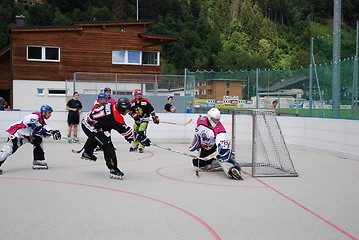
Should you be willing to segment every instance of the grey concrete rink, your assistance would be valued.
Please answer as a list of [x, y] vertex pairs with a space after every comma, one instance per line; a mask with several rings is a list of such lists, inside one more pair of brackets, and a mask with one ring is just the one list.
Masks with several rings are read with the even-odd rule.
[[[144, 154], [127, 152], [129, 146], [126, 142], [116, 143], [119, 167], [125, 174], [124, 180], [114, 180], [109, 178], [109, 172], [104, 163], [102, 151], [99, 153], [97, 162], [91, 162], [80, 159], [80, 154], [74, 154], [70, 150], [82, 148], [81, 144], [68, 144], [61, 139], [62, 143], [50, 142], [44, 143], [49, 170], [32, 170], [32, 146], [28, 144], [24, 145], [1, 166], [4, 172], [0, 177], [0, 239], [67, 239], [232, 239], [359, 239], [359, 173], [359, 162], [293, 148], [290, 151], [299, 177], [252, 178], [250, 174], [250, 168], [244, 168], [244, 181], [229, 180], [222, 172], [201, 172], [197, 178], [189, 157], [166, 151], [153, 146], [146, 148]], [[163, 145], [186, 152], [187, 145], [182, 144], [164, 144]]]

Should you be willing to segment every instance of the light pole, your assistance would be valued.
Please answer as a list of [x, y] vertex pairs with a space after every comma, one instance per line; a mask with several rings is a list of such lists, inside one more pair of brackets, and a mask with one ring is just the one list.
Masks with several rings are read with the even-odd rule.
[[136, 5], [136, 9], [137, 17], [136, 18], [138, 22], [139, 19], [139, 0], [137, 0]]

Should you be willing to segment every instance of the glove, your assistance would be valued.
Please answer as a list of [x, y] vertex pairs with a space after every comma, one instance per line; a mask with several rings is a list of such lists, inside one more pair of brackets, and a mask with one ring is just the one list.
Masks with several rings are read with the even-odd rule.
[[140, 116], [139, 115], [135, 113], [135, 114], [132, 115], [132, 118], [136, 121], [140, 120]]
[[127, 142], [131, 143], [132, 142], [136, 140], [137, 136], [138, 135], [134, 132], [133, 131], [129, 132], [126, 136], [125, 134], [124, 136]]
[[47, 131], [44, 127], [43, 129], [43, 126], [36, 126], [33, 131], [34, 134], [42, 135], [46, 135]]
[[144, 135], [143, 135], [139, 137], [138, 141], [140, 141], [140, 143], [144, 146], [150, 146], [151, 141]]
[[61, 138], [61, 132], [58, 130], [54, 130], [50, 131], [50, 132], [54, 140], [60, 140]]
[[159, 124], [160, 120], [159, 122], [159, 117], [157, 116], [153, 116], [152, 118], [154, 123], [157, 124]]

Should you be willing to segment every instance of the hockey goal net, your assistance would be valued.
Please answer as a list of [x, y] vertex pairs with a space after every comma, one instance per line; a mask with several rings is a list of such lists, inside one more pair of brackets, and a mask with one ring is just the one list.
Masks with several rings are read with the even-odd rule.
[[236, 110], [232, 112], [232, 150], [234, 150], [236, 155], [236, 160], [240, 163], [242, 167], [252, 167], [252, 177], [258, 177], [291, 176], [299, 176], [295, 169], [281, 130], [274, 112], [270, 110]]

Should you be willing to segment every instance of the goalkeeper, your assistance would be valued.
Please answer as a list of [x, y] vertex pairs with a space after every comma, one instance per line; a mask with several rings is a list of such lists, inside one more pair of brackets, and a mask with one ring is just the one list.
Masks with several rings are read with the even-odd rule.
[[[220, 112], [217, 108], [213, 108], [208, 111], [207, 116], [198, 117], [196, 131], [194, 139], [188, 151], [199, 151], [199, 159], [197, 158], [193, 159], [193, 165], [200, 168], [205, 171], [210, 170], [217, 167], [219, 163], [220, 166], [229, 178], [239, 180], [243, 180], [241, 176], [241, 168], [239, 164], [234, 160], [234, 155], [233, 151], [229, 147], [229, 143], [226, 137], [226, 131], [224, 127], [220, 121]], [[201, 160], [206, 159], [208, 160]]]
[[[61, 140], [61, 134], [59, 130], [53, 130], [47, 125], [45, 121], [51, 117], [53, 110], [51, 106], [46, 105], [42, 105], [39, 112], [34, 112], [26, 116], [18, 122], [11, 125], [6, 131], [10, 134], [7, 141], [6, 145], [1, 149], [0, 156], [0, 166], [4, 163], [7, 158], [14, 153], [24, 144], [30, 142], [33, 146], [33, 169], [48, 169], [47, 163], [45, 161], [43, 146], [43, 138], [51, 136], [56, 140]], [[0, 168], [0, 174], [2, 174], [2, 170]]]

